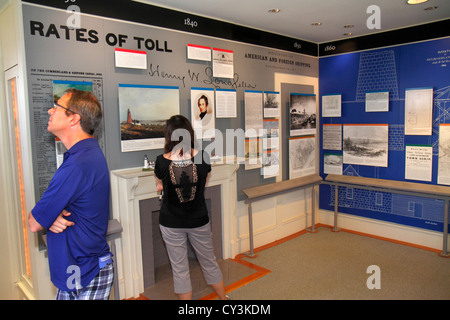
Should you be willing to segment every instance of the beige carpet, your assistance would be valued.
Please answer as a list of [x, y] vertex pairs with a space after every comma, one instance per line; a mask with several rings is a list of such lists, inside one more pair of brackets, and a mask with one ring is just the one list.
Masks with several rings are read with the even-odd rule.
[[[270, 270], [270, 273], [230, 293], [233, 300], [245, 299], [280, 300], [319, 299], [356, 299], [360, 300], [375, 299], [450, 299], [450, 259], [441, 257], [435, 252], [345, 232], [332, 232], [328, 227], [319, 227], [317, 233], [306, 233], [281, 244], [259, 252], [256, 258], [242, 258], [259, 266]], [[368, 289], [366, 282], [373, 273], [367, 274], [367, 268], [372, 265], [380, 267], [380, 289]]]
[[[238, 287], [242, 286], [255, 279], [265, 275], [268, 272], [250, 264], [240, 263], [234, 260], [229, 259], [217, 261], [220, 267], [223, 275], [225, 288], [228, 293]], [[142, 296], [151, 300], [177, 300], [178, 298], [173, 292], [173, 282], [171, 269], [169, 265], [155, 269], [155, 276], [156, 282], [154, 286], [146, 288]], [[198, 262], [194, 261], [190, 261], [190, 269], [191, 281], [193, 289], [193, 300], [204, 299], [216, 299], [217, 297], [211, 288], [207, 285]]]
[[[278, 244], [257, 249], [257, 258], [251, 258], [241, 255], [235, 260], [225, 260], [219, 261], [222, 270], [227, 291], [232, 300], [345, 300], [349, 299], [364, 300], [429, 300], [450, 300], [450, 259], [441, 257], [435, 252], [343, 231], [333, 232], [327, 227], [318, 227], [316, 233], [305, 233]], [[142, 298], [154, 300], [177, 300], [173, 290], [172, 276], [169, 266], [156, 270], [156, 285], [145, 290]], [[192, 260], [191, 271], [194, 299], [215, 299], [214, 295], [205, 282], [198, 264]], [[380, 289], [368, 289], [367, 279], [375, 274], [366, 271], [371, 264], [379, 267], [379, 279]]]

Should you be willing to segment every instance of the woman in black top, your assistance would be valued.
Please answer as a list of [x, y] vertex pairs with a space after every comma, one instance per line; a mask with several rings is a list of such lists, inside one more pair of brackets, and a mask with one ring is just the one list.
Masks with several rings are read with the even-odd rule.
[[220, 299], [227, 299], [225, 292], [222, 275], [214, 254], [211, 231], [208, 213], [204, 197], [204, 190], [211, 167], [207, 153], [194, 149], [195, 138], [192, 126], [188, 119], [180, 115], [176, 115], [167, 120], [165, 131], [165, 141], [164, 154], [158, 156], [155, 163], [155, 173], [158, 191], [163, 191], [163, 195], [159, 218], [161, 232], [167, 249], [173, 272], [175, 293], [183, 300], [192, 300], [192, 288], [190, 280], [189, 267], [187, 252], [187, 238], [194, 249], [207, 283], [214, 289]]

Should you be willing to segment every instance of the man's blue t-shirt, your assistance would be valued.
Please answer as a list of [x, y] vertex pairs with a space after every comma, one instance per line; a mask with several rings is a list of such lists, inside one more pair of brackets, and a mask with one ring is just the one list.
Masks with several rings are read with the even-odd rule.
[[64, 291], [75, 291], [74, 279], [79, 273], [82, 288], [88, 285], [99, 272], [99, 258], [109, 253], [109, 247], [106, 241], [106, 232], [108, 227], [110, 186], [109, 173], [105, 158], [96, 140], [91, 138], [82, 140], [73, 146], [65, 153], [63, 164], [58, 168], [47, 189], [40, 200], [32, 210], [32, 215], [41, 226], [48, 229], [64, 209], [72, 214], [65, 219], [75, 222], [62, 233], [47, 232], [47, 242], [51, 279], [55, 286]]

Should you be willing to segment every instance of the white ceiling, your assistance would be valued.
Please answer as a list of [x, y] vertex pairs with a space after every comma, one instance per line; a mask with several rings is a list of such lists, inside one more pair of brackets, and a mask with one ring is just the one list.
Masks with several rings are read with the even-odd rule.
[[[406, 4], [406, 0], [137, 0], [137, 1], [197, 15], [270, 32], [303, 40], [320, 43], [370, 34], [442, 20], [450, 18], [450, 0], [430, 0], [424, 4], [410, 5]], [[370, 5], [377, 5], [380, 9], [380, 19], [381, 29], [368, 29], [367, 20], [373, 15], [372, 10], [368, 15], [367, 10]], [[267, 12], [273, 8], [277, 8], [281, 11], [276, 14]], [[312, 26], [316, 22], [322, 22], [321, 26]], [[429, 7], [438, 7], [433, 10], [424, 10]], [[355, 25], [351, 28], [343, 28], [347, 25]], [[350, 36], [343, 35], [352, 32]]]

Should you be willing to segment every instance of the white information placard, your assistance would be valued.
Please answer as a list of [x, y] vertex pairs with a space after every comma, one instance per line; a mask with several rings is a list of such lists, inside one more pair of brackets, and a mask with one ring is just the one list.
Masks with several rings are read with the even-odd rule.
[[440, 124], [439, 129], [439, 151], [438, 172], [438, 184], [450, 185], [450, 124]]
[[369, 92], [366, 92], [366, 96], [365, 111], [368, 112], [385, 112], [389, 111], [389, 91], [373, 91]]
[[418, 89], [407, 89], [405, 93], [405, 135], [432, 135], [432, 121], [433, 99], [433, 88], [420, 88]]
[[433, 151], [432, 146], [410, 145], [406, 145], [405, 150], [405, 179], [417, 180], [424, 181], [432, 181], [432, 165]]
[[192, 60], [211, 61], [211, 47], [209, 47], [198, 45], [192, 44], [188, 44], [187, 47], [187, 58]]
[[220, 78], [234, 78], [234, 59], [232, 50], [221, 49], [217, 48], [213, 48], [213, 76]]
[[323, 124], [323, 149], [332, 150], [342, 150], [342, 125], [340, 124]]
[[244, 92], [245, 110], [245, 131], [246, 137], [256, 137], [263, 136], [263, 112], [262, 108], [263, 104], [263, 98], [262, 91], [257, 91], [247, 90]]
[[322, 98], [322, 116], [325, 117], [341, 117], [341, 95], [339, 94], [332, 94], [328, 95], [323, 95]]
[[115, 48], [115, 67], [125, 68], [142, 69], [147, 69], [147, 55], [145, 51], [131, 50], [119, 48]]
[[236, 118], [237, 116], [236, 90], [232, 89], [216, 89], [216, 118]]

